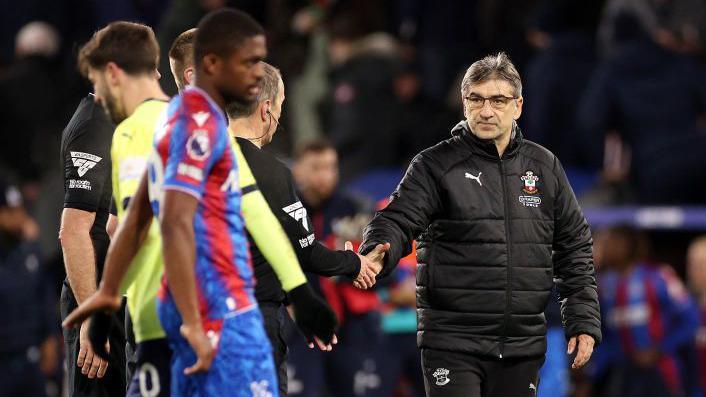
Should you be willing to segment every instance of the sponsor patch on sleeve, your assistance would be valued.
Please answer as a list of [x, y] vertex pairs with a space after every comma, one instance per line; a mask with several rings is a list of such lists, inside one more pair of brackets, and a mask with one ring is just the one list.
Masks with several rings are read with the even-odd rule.
[[78, 189], [91, 190], [91, 185], [90, 181], [86, 180], [80, 180], [70, 179], [69, 182], [69, 189]]

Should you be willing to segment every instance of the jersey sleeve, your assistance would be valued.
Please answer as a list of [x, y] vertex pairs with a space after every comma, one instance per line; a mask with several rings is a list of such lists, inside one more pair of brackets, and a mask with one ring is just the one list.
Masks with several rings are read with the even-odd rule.
[[242, 214], [248, 230], [258, 248], [275, 272], [284, 290], [289, 291], [306, 282], [306, 278], [303, 273], [295, 252], [281, 225], [262, 194], [257, 188], [256, 181], [239, 145], [234, 141], [233, 146], [237, 161], [240, 179], [240, 186], [243, 194], [242, 205]]
[[232, 140], [233, 147], [236, 157], [239, 174], [239, 182], [242, 194], [245, 195], [259, 189], [254, 175], [246, 159], [241, 147], [236, 140]]
[[201, 126], [197, 124], [195, 120], [186, 113], [181, 113], [172, 123], [172, 133], [169, 145], [168, 157], [165, 165], [164, 190], [177, 190], [191, 195], [200, 199], [204, 191], [207, 178], [216, 162], [220, 159], [223, 154], [225, 146], [229, 144], [227, 134], [224, 128], [219, 128], [216, 118], [212, 115], [208, 121]]
[[98, 130], [112, 127], [104, 124], [96, 119], [90, 119], [80, 127], [74, 139], [67, 144], [62, 155], [65, 166], [64, 177], [65, 185], [64, 208], [73, 208], [96, 213], [102, 201], [104, 189], [111, 189], [111, 166], [110, 151], [111, 143], [110, 139], [101, 139], [107, 135]]

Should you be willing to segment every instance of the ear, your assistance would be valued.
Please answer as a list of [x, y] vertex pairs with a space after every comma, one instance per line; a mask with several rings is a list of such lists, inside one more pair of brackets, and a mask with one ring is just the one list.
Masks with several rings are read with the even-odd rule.
[[108, 62], [105, 67], [104, 71], [105, 71], [106, 80], [109, 85], [113, 86], [117, 85], [119, 81], [122, 77], [123, 72], [121, 68], [117, 64], [113, 62]]
[[194, 70], [194, 68], [195, 67], [191, 66], [186, 68], [183, 72], [183, 77], [186, 84], [187, 85], [191, 85], [193, 80]]
[[205, 55], [202, 61], [203, 70], [208, 74], [211, 75], [217, 74], [221, 64], [221, 59], [214, 54], [208, 53], [210, 54]]
[[462, 96], [461, 101], [464, 117], [467, 120], [471, 119], [470, 118], [470, 113], [467, 108], [466, 103]]
[[260, 110], [261, 118], [263, 122], [267, 121], [268, 117], [269, 117], [268, 112], [270, 111], [271, 107], [271, 101], [269, 100], [264, 100], [260, 105]]
[[514, 116], [513, 115], [514, 120], [518, 120], [519, 119], [522, 112], [523, 102], [523, 98], [521, 95], [520, 97], [516, 99], [516, 104], [517, 104]]

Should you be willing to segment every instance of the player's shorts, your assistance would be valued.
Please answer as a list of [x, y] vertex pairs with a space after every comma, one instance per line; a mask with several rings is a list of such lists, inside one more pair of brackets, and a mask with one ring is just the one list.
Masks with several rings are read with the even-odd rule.
[[191, 347], [179, 332], [180, 321], [172, 322], [178, 316], [174, 304], [159, 304], [160, 319], [167, 334], [172, 351], [171, 378], [171, 394], [175, 397], [201, 397], [218, 396], [249, 397], [279, 397], [278, 387], [271, 346], [265, 332], [260, 311], [255, 306], [250, 310], [232, 315], [222, 319], [204, 321], [207, 334], [216, 348], [216, 354], [210, 368], [207, 372], [187, 376], [183, 373], [186, 368], [192, 366], [197, 360], [196, 355]]
[[169, 344], [165, 338], [158, 339], [142, 342], [137, 345], [137, 357], [136, 370], [130, 382], [126, 397], [170, 397], [171, 365], [171, 351]]

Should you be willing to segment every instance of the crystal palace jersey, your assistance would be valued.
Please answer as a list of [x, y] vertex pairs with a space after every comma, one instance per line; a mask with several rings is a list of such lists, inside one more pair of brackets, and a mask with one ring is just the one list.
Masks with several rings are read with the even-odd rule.
[[[149, 178], [149, 193], [154, 213], [158, 217], [165, 190], [175, 190], [191, 195], [199, 200], [193, 224], [196, 242], [196, 259], [195, 270], [201, 315], [204, 320], [224, 318], [255, 307], [253, 292], [254, 284], [243, 220], [241, 213], [241, 192], [238, 181], [238, 166], [227, 131], [227, 122], [220, 108], [200, 89], [192, 87], [173, 99], [168, 106], [165, 126], [158, 127], [155, 133], [154, 151], [148, 164]], [[159, 296], [169, 301], [168, 290]]]

